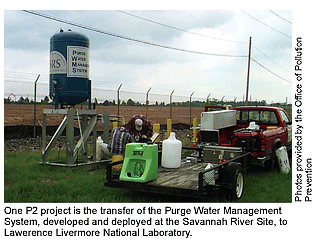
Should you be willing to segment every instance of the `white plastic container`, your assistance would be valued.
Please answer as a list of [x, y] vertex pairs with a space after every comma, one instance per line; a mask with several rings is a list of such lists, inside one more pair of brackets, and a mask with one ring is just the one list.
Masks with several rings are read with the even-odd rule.
[[179, 168], [181, 165], [181, 157], [182, 143], [181, 141], [176, 139], [175, 134], [175, 132], [171, 132], [169, 138], [163, 141], [162, 146], [162, 166], [166, 168]]
[[99, 148], [99, 145], [103, 143], [103, 141], [101, 137], [102, 136], [98, 136], [97, 140], [96, 141], [96, 161], [100, 161], [101, 160], [102, 152]]
[[276, 155], [278, 160], [280, 171], [281, 173], [288, 174], [290, 171], [290, 166], [288, 157], [287, 150], [285, 146], [283, 146], [276, 150]]

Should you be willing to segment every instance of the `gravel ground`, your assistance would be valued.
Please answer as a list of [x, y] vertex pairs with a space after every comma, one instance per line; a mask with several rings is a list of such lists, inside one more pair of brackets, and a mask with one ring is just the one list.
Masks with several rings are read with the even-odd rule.
[[[41, 150], [42, 140], [42, 138], [41, 137], [37, 137], [35, 138], [31, 138], [15, 139], [5, 140], [4, 143], [4, 150], [5, 152], [12, 151], [10, 152], [21, 151], [26, 151], [37, 150]], [[66, 138], [59, 138], [57, 142], [56, 141], [57, 146], [63, 143], [65, 139]], [[49, 140], [50, 140], [49, 136], [48, 139]]]
[[[5, 140], [4, 143], [4, 151], [7, 152], [24, 151], [41, 150], [42, 143], [42, 139], [41, 137], [37, 137], [35, 138], [31, 138], [15, 139]], [[183, 141], [186, 140], [186, 139], [188, 135], [192, 135], [190, 130], [177, 130], [176, 133], [176, 138]], [[56, 146], [59, 147], [65, 146], [66, 139], [63, 135], [56, 141]], [[90, 136], [88, 144], [92, 144], [92, 139]], [[49, 142], [51, 138], [52, 137], [47, 137], [47, 142]], [[163, 135], [162, 139], [166, 139]], [[76, 140], [79, 140], [78, 136], [77, 138], [76, 136]]]

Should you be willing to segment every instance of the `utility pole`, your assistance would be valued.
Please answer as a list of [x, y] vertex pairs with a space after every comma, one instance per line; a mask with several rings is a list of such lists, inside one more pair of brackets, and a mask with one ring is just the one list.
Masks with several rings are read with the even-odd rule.
[[36, 104], [37, 100], [36, 102], [37, 96], [36, 97], [37, 89], [37, 82], [40, 76], [40, 74], [39, 74], [34, 84], [34, 120], [33, 131], [34, 129], [33, 133], [34, 131], [33, 135], [35, 139], [36, 137]]
[[249, 48], [248, 63], [247, 79], [246, 92], [246, 105], [248, 105], [248, 98], [249, 86], [249, 82], [250, 68], [251, 52], [251, 38], [250, 36], [249, 43]]

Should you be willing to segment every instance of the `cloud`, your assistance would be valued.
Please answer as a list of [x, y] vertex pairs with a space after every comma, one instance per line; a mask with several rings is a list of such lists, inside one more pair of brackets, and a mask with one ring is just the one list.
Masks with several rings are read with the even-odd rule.
[[[186, 31], [181, 31], [154, 23], [116, 11], [59, 11], [49, 10], [40, 12], [66, 20], [107, 32], [133, 38], [141, 42], [131, 41], [61, 23], [29, 14], [21, 11], [4, 11], [4, 46], [5, 70], [13, 71], [41, 73], [45, 80], [49, 70], [48, 63], [51, 36], [61, 28], [65, 30], [71, 29], [86, 35], [90, 40], [90, 73], [94, 88], [117, 89], [118, 84], [124, 84], [122, 89], [143, 92], [152, 87], [152, 92], [169, 94], [170, 90], [175, 90], [175, 94], [182, 94], [186, 95], [194, 91], [197, 96], [205, 97], [210, 93], [219, 98], [224, 95], [232, 100], [235, 96], [239, 98], [246, 92], [247, 58], [211, 56], [172, 50], [167, 47], [170, 47], [207, 53], [248, 56], [248, 39], [252, 36], [252, 58], [285, 79], [291, 79], [291, 39], [251, 18], [241, 11], [125, 11], [131, 14], [180, 29]], [[273, 101], [285, 101], [285, 97], [290, 96], [291, 92], [290, 84], [280, 79], [258, 65], [251, 63], [251, 83], [250, 91], [255, 99]], [[246, 11], [251, 15], [270, 26], [290, 35], [292, 26], [268, 11]], [[283, 17], [291, 20], [291, 11], [276, 11]], [[167, 48], [158, 47], [145, 44], [140, 41], [162, 45]], [[275, 90], [285, 84], [286, 89]]]

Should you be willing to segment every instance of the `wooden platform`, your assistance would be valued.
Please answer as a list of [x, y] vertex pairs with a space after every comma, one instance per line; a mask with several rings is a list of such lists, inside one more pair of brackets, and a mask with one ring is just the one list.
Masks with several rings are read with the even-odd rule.
[[[165, 168], [160, 165], [159, 164], [157, 174], [157, 179], [144, 183], [128, 181], [123, 181], [119, 180], [119, 175], [117, 171], [113, 172], [112, 178], [108, 176], [111, 174], [108, 166], [106, 181], [104, 185], [110, 187], [120, 188], [139, 191], [181, 196], [196, 197], [201, 198], [203, 192], [203, 188], [199, 186], [200, 182], [199, 177], [199, 173], [205, 170], [206, 163], [199, 162], [195, 163], [191, 162], [182, 163], [180, 168], [173, 169]], [[201, 184], [205, 184], [202, 181], [201, 179]], [[120, 165], [115, 165], [114, 167]]]
[[149, 185], [180, 188], [196, 190], [198, 189], [198, 175], [200, 171], [204, 171], [205, 167], [206, 167], [206, 163], [200, 163], [202, 162], [196, 163], [188, 162], [182, 164], [180, 168], [173, 169], [165, 168], [161, 166], [158, 167], [158, 176], [156, 180], [146, 183]]
[[211, 185], [205, 182], [205, 174], [210, 174], [212, 173], [219, 178], [222, 173], [224, 168], [230, 163], [234, 162], [239, 163], [245, 167], [250, 160], [250, 152], [249, 152], [238, 157], [230, 160], [222, 164], [212, 163], [212, 168], [205, 170], [208, 162], [203, 162], [201, 157], [197, 158], [199, 162], [185, 162], [183, 161], [180, 168], [173, 169], [165, 168], [158, 164], [157, 179], [144, 183], [129, 181], [123, 181], [119, 180], [120, 171], [113, 169], [116, 167], [122, 165], [123, 161], [110, 162], [107, 165], [105, 186], [110, 187], [147, 192], [180, 196], [193, 197], [202, 199], [206, 197], [213, 196], [219, 191], [223, 189], [229, 190], [233, 187], [231, 182], [217, 182]]

